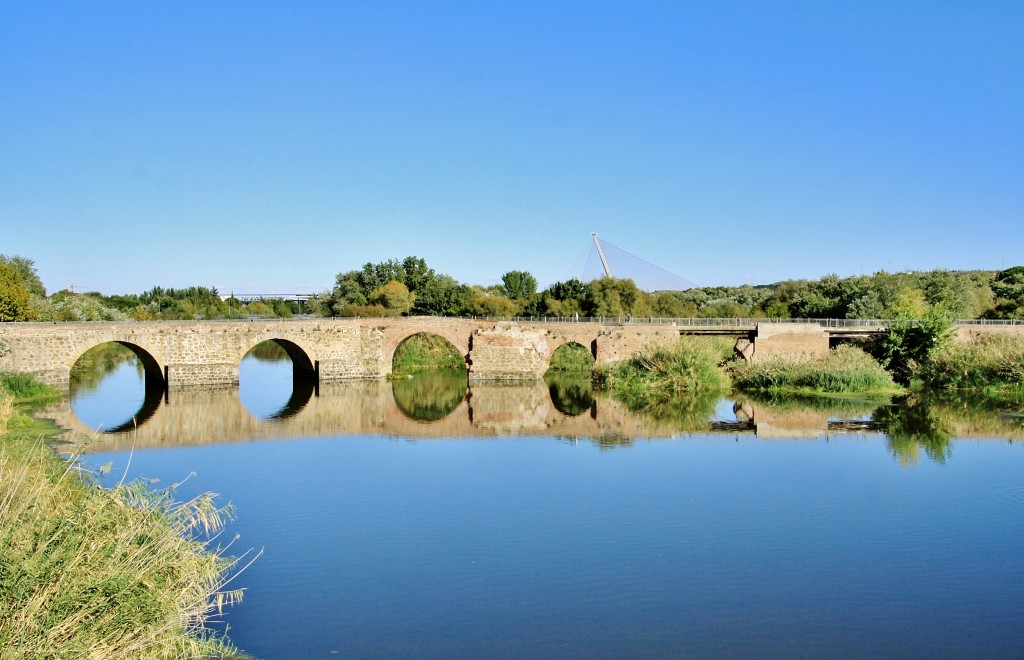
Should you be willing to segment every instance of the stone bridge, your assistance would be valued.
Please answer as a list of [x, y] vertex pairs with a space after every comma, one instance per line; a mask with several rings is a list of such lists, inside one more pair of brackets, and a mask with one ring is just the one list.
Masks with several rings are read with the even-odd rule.
[[554, 351], [565, 343], [578, 343], [590, 350], [598, 365], [612, 363], [634, 354], [648, 344], [665, 344], [679, 339], [677, 328], [647, 325], [583, 323], [531, 323], [486, 321], [460, 318], [404, 317], [381, 319], [335, 319], [52, 323], [0, 323], [0, 341], [8, 351], [0, 359], [0, 371], [32, 372], [48, 383], [67, 388], [71, 367], [89, 349], [111, 341], [126, 346], [139, 357], [146, 371], [147, 382], [169, 386], [238, 384], [238, 365], [249, 350], [267, 339], [279, 344], [291, 357], [297, 381], [315, 382], [365, 378], [381, 378], [391, 374], [394, 352], [407, 338], [420, 333], [438, 334], [452, 344], [465, 359], [472, 380], [540, 378], [547, 369]]
[[[459, 318], [403, 317], [380, 319], [329, 319], [46, 323], [0, 323], [0, 371], [33, 373], [49, 384], [67, 388], [71, 367], [87, 349], [109, 342], [122, 344], [138, 355], [146, 371], [147, 387], [164, 389], [177, 386], [237, 384], [239, 380], [238, 364], [251, 348], [270, 339], [284, 348], [292, 359], [296, 383], [385, 377], [391, 373], [394, 352], [404, 340], [421, 332], [445, 337], [465, 358], [471, 380], [517, 380], [542, 378], [557, 347], [573, 342], [588, 348], [600, 367], [632, 356], [646, 346], [673, 344], [683, 335], [704, 334], [730, 335], [738, 338], [737, 349], [750, 362], [777, 356], [821, 356], [837, 338], [880, 331], [877, 326], [830, 327], [827, 323], [777, 323], [736, 319], [708, 326], [707, 319], [642, 321], [574, 322], [491, 321]], [[1024, 330], [1022, 325], [993, 331]]]

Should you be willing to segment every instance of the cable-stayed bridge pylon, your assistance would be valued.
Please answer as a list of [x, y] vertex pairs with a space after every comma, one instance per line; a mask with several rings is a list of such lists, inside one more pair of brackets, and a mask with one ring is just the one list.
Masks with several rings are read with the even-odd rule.
[[696, 287], [696, 284], [665, 269], [599, 238], [595, 232], [589, 247], [573, 267], [569, 276], [586, 282], [608, 276], [625, 279], [632, 279], [640, 289], [648, 292], [659, 291], [681, 291]]

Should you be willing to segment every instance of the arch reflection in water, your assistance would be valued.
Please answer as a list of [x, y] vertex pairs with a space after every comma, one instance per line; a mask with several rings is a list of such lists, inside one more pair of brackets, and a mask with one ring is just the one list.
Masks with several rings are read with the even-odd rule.
[[392, 380], [392, 390], [396, 405], [405, 416], [413, 420], [428, 422], [441, 420], [451, 414], [465, 398], [467, 391], [467, 383], [466, 372], [462, 371], [447, 372], [438, 371], [400, 379]]
[[317, 382], [314, 368], [309, 359], [299, 347], [287, 341], [274, 339], [262, 342], [250, 349], [239, 364], [239, 399], [245, 409], [255, 417], [267, 420], [284, 419], [299, 413], [317, 392]]
[[559, 372], [551, 370], [546, 374], [544, 380], [548, 387], [549, 394], [554, 408], [563, 414], [571, 417], [579, 415], [585, 412], [590, 412], [591, 416], [596, 416], [595, 401], [593, 394], [591, 375], [587, 372]]
[[71, 370], [69, 384], [71, 409], [78, 420], [91, 429], [108, 433], [119, 433], [139, 427], [154, 414], [161, 404], [165, 390], [163, 379], [155, 360], [140, 348], [129, 343], [109, 342], [90, 348], [76, 361]]

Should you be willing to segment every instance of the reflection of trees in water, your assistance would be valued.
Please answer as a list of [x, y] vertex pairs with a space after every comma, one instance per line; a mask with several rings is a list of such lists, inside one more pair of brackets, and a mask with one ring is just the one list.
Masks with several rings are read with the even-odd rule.
[[709, 429], [711, 419], [714, 414], [718, 401], [722, 398], [724, 392], [696, 392], [665, 399], [640, 406], [626, 404], [630, 411], [652, 421], [664, 424], [670, 424], [676, 431], [685, 432], [705, 431]]
[[125, 364], [131, 364], [135, 366], [140, 376], [145, 372], [141, 361], [129, 348], [121, 344], [113, 342], [109, 342], [94, 347], [88, 350], [75, 362], [70, 371], [70, 377], [69, 388], [72, 395], [88, 393], [96, 390], [105, 377], [112, 373]]
[[408, 417], [418, 421], [436, 421], [446, 417], [457, 408], [464, 398], [467, 391], [467, 375], [465, 371], [451, 371], [449, 372], [437, 372], [392, 380], [392, 390], [397, 407]]
[[544, 380], [548, 387], [550, 397], [555, 408], [560, 412], [569, 416], [575, 416], [590, 411], [594, 403], [593, 388], [590, 373], [549, 371], [545, 376]]
[[245, 357], [250, 357], [257, 360], [265, 362], [277, 362], [291, 359], [285, 349], [273, 340], [266, 340], [256, 345], [248, 351]]
[[1018, 439], [1024, 435], [1024, 418], [1003, 413], [1004, 402], [987, 399], [983, 396], [971, 397], [962, 393], [955, 396], [934, 393], [926, 396], [914, 395], [900, 400], [894, 405], [882, 408], [875, 414], [875, 420], [880, 423], [889, 437], [890, 450], [906, 465], [917, 463], [921, 449], [932, 460], [943, 463], [951, 457], [952, 451], [951, 439], [966, 431], [972, 435]]
[[928, 457], [939, 463], [945, 463], [952, 453], [950, 441], [954, 435], [953, 425], [950, 419], [939, 414], [937, 409], [930, 403], [917, 397], [907, 397], [894, 405], [883, 407], [876, 411], [874, 418], [884, 429], [888, 437], [890, 451], [905, 465], [917, 464], [918, 460], [922, 449]]

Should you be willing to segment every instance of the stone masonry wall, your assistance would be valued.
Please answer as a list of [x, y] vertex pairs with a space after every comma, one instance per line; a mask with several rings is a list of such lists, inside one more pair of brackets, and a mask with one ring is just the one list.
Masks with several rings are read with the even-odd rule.
[[[471, 380], [539, 379], [549, 367], [552, 353], [561, 345], [575, 341], [592, 351], [600, 367], [628, 358], [648, 346], [678, 342], [680, 329], [665, 325], [631, 324], [495, 322], [469, 319], [412, 317], [387, 319], [304, 319], [294, 320], [111, 322], [81, 323], [0, 323], [0, 344], [8, 349], [0, 358], [0, 371], [33, 372], [52, 385], [67, 387], [71, 367], [86, 350], [107, 342], [121, 342], [149, 359], [147, 372], [160, 379], [166, 369], [170, 387], [238, 383], [238, 364], [253, 346], [270, 338], [287, 343], [292, 357], [308, 358], [307, 374], [318, 364], [320, 381], [360, 378], [380, 378], [389, 374], [395, 349], [410, 336], [422, 332], [436, 333], [451, 342], [468, 359]], [[781, 356], [804, 358], [825, 355], [828, 350], [828, 330], [816, 324], [764, 324], [758, 324], [749, 358], [755, 361]], [[960, 326], [962, 339], [987, 333], [1024, 333], [1024, 326]]]

